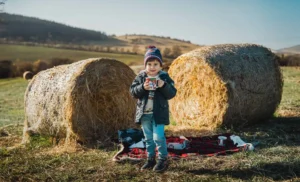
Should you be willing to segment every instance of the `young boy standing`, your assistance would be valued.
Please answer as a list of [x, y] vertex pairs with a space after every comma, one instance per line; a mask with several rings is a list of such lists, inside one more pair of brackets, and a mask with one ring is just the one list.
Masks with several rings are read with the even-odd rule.
[[[169, 77], [168, 73], [162, 71], [162, 65], [163, 63], [161, 54], [159, 50], [154, 46], [149, 46], [145, 54], [144, 60], [145, 70], [141, 71], [136, 77], [131, 86], [130, 89], [132, 96], [138, 99], [137, 104], [136, 116], [135, 121], [137, 124], [141, 124], [145, 136], [147, 155], [147, 162], [140, 168], [143, 170], [153, 168], [153, 171], [159, 172], [165, 170], [167, 167], [167, 158], [168, 154], [167, 149], [166, 140], [164, 132], [164, 126], [169, 124], [169, 109], [168, 100], [172, 98], [176, 95], [177, 90], [174, 86], [174, 81]], [[158, 162], [156, 163], [155, 157], [156, 155], [155, 150], [157, 146], [158, 152]]]

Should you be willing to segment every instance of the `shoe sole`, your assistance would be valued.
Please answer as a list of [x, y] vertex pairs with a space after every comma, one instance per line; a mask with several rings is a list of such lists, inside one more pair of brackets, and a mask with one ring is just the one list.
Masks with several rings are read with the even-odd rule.
[[140, 171], [144, 171], [152, 169], [150, 168], [146, 168], [144, 169], [140, 169]]
[[167, 165], [166, 167], [160, 170], [152, 170], [155, 172], [159, 173], [165, 171], [168, 167]]
[[146, 170], [148, 170], [153, 169], [153, 168], [155, 165], [152, 166], [147, 168], [140, 168], [141, 171]]

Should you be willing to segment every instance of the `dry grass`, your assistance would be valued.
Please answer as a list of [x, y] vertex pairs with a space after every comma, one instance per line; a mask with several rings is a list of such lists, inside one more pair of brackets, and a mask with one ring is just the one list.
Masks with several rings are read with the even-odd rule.
[[117, 48], [121, 49], [122, 48], [128, 50], [132, 50], [133, 46], [136, 46], [139, 54], [144, 54], [146, 50], [145, 48], [149, 46], [150, 45], [154, 45], [156, 46], [162, 51], [166, 48], [172, 49], [173, 46], [178, 45], [179, 45], [183, 53], [185, 53], [194, 49], [201, 47], [201, 46], [187, 42], [182, 41], [178, 40], [160, 37], [149, 36], [145, 35], [125, 35], [116, 37], [118, 39], [122, 41], [122, 42], [126, 42], [126, 45], [124, 45]]
[[[278, 118], [265, 123], [259, 124], [241, 131], [237, 131], [227, 130], [235, 133], [248, 141], [260, 141], [260, 144], [254, 152], [243, 152], [225, 156], [207, 157], [202, 157], [191, 159], [169, 160], [169, 168], [166, 172], [159, 174], [149, 171], [142, 172], [138, 170], [143, 165], [143, 161], [139, 162], [124, 161], [123, 163], [113, 163], [111, 160], [117, 150], [117, 146], [112, 143], [111, 147], [89, 149], [82, 147], [72, 151], [63, 150], [52, 145], [51, 140], [38, 136], [31, 138], [31, 143], [23, 147], [17, 147], [10, 149], [3, 147], [0, 150], [0, 179], [7, 181], [169, 181], [274, 181], [291, 180], [295, 181], [299, 180], [300, 171], [299, 126], [299, 121], [286, 118]], [[0, 142], [7, 141], [18, 134], [14, 133], [15, 130], [22, 130], [22, 127], [12, 126], [6, 128], [11, 134], [10, 138], [0, 137]], [[7, 146], [13, 143], [7, 142]], [[19, 136], [19, 142], [22, 140]]]

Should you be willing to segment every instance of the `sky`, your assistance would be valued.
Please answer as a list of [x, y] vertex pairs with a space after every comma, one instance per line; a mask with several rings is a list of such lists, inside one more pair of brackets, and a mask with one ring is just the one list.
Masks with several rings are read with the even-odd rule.
[[260, 44], [275, 50], [293, 46], [300, 44], [300, 0], [184, 0], [88, 0], [6, 0], [4, 8], [4, 12], [40, 18], [77, 27], [104, 32], [109, 35], [142, 34], [162, 36], [169, 36], [173, 38], [188, 40], [195, 44], [204, 45], [209, 45], [229, 43], [253, 43]]

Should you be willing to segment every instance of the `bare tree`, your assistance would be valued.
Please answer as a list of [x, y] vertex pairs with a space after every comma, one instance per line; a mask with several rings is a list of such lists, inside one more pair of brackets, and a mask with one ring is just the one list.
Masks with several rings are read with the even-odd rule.
[[167, 47], [167, 48], [164, 49], [163, 54], [164, 57], [170, 57], [171, 51], [171, 49]]
[[111, 47], [109, 46], [106, 47], [106, 52], [111, 52]]
[[181, 49], [178, 45], [174, 45], [173, 47], [172, 45], [172, 55], [175, 59], [176, 58], [182, 54]]
[[132, 50], [133, 53], [137, 54], [139, 51], [139, 46], [137, 45], [133, 45]]

